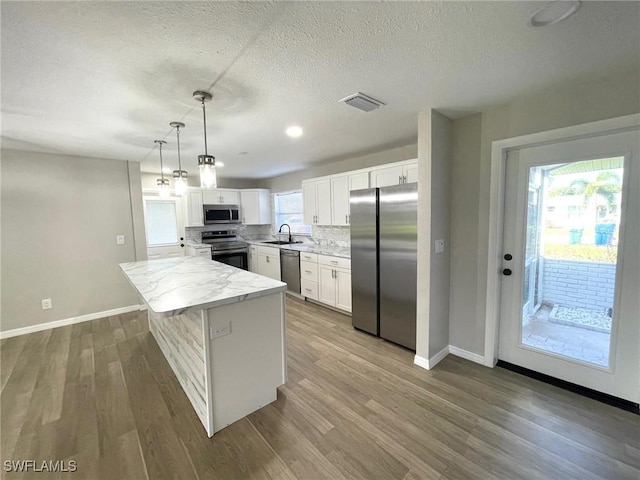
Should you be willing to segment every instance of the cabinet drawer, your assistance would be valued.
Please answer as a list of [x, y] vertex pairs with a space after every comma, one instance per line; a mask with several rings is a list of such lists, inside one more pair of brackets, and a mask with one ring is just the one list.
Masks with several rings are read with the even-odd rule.
[[273, 256], [280, 258], [279, 257], [279, 248], [275, 247], [259, 246], [257, 247], [258, 251], [258, 254]]
[[301, 252], [300, 255], [300, 260], [302, 261], [316, 263], [318, 262], [318, 255], [315, 253], [305, 253]]
[[210, 248], [202, 249], [204, 248], [199, 248], [195, 250], [195, 254], [196, 256], [211, 257], [211, 250]]
[[300, 261], [300, 271], [301, 279], [306, 279], [312, 281], [317, 282], [318, 276], [318, 267], [317, 263], [313, 263], [306, 261]]
[[346, 258], [330, 256], [326, 255], [318, 255], [318, 264], [334, 267], [350, 269], [350, 259]]
[[318, 301], [318, 282], [309, 280], [302, 278], [301, 281], [301, 294], [306, 297]]

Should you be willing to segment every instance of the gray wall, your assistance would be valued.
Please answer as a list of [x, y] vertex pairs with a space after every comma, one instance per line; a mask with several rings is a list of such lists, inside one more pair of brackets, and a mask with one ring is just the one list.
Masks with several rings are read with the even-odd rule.
[[[1, 205], [2, 209], [1, 256], [1, 331], [8, 330], [138, 304], [138, 299], [120, 271], [118, 263], [136, 260], [136, 252], [144, 256], [145, 244], [140, 187], [139, 167], [138, 163], [8, 150], [2, 150]], [[49, 310], [40, 309], [43, 298], [52, 298], [53, 308]], [[116, 234], [125, 234], [125, 245], [116, 245]]]
[[[429, 359], [449, 345], [449, 315], [450, 263], [449, 259], [450, 227], [450, 194], [451, 172], [451, 120], [436, 111], [432, 111], [420, 113], [418, 124], [418, 189], [419, 195], [418, 206], [418, 245], [417, 298], [417, 324], [416, 355], [424, 359]], [[445, 243], [445, 253], [435, 254], [434, 243], [436, 239], [443, 239]]]
[[[583, 82], [574, 82], [545, 91], [533, 92], [530, 96], [516, 100], [507, 105], [482, 112], [480, 123], [481, 135], [479, 152], [477, 148], [477, 125], [469, 125], [478, 121], [474, 119], [461, 119], [453, 122], [453, 135], [457, 142], [469, 142], [464, 145], [456, 145], [454, 152], [452, 185], [467, 185], [468, 189], [456, 188], [452, 191], [452, 203], [454, 212], [452, 245], [465, 245], [478, 256], [476, 262], [467, 264], [468, 256], [452, 257], [452, 312], [450, 329], [452, 345], [479, 354], [484, 354], [484, 344], [490, 189], [491, 165], [491, 146], [493, 141], [640, 112], [640, 74], [636, 71], [609, 77], [593, 79]], [[460, 228], [461, 219], [456, 217], [465, 205], [470, 207], [464, 219], [474, 222], [467, 229]], [[460, 276], [463, 271], [473, 280], [473, 284]], [[477, 172], [476, 187], [470, 185]]]
[[[450, 280], [451, 284], [450, 297], [450, 343], [462, 348], [471, 346], [465, 340], [484, 336], [484, 325], [467, 321], [476, 317], [476, 310], [478, 263], [478, 210], [480, 166], [481, 124], [482, 114], [475, 114], [453, 122], [452, 136], [453, 150], [452, 155], [451, 200]], [[468, 330], [475, 327], [475, 331]]]
[[259, 188], [269, 188], [272, 193], [282, 192], [301, 189], [302, 181], [306, 179], [335, 174], [400, 161], [412, 159], [417, 157], [417, 144], [412, 144], [382, 151], [321, 164], [314, 165], [300, 171], [259, 181]]

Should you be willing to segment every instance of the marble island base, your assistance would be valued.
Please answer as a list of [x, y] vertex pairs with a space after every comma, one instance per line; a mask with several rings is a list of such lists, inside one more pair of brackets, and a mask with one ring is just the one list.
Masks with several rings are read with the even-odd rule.
[[149, 309], [149, 328], [199, 417], [209, 436], [262, 407], [276, 400], [277, 387], [286, 383], [286, 364], [284, 310], [284, 292], [274, 294], [202, 310], [188, 310], [182, 314], [172, 316], [160, 315]]

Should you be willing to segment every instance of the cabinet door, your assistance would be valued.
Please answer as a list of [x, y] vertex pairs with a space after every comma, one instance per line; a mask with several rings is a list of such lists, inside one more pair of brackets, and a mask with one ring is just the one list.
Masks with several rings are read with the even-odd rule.
[[185, 226], [190, 227], [203, 226], [203, 195], [202, 191], [198, 189], [199, 190], [189, 190], [185, 196], [186, 214], [186, 222]]
[[241, 191], [240, 195], [241, 201], [242, 217], [242, 223], [249, 225], [257, 225], [260, 221], [260, 204], [258, 191]]
[[402, 183], [402, 178], [404, 175], [404, 171], [402, 166], [394, 166], [371, 170], [371, 187], [380, 187], [396, 185]]
[[272, 255], [258, 254], [258, 274], [280, 281], [281, 280], [280, 271], [280, 265], [279, 258]]
[[413, 183], [418, 181], [418, 164], [417, 163], [413, 164], [405, 165], [405, 175], [406, 179], [405, 183]]
[[369, 172], [360, 172], [362, 173], [353, 174], [348, 176], [349, 184], [349, 191], [363, 189], [369, 189]]
[[332, 220], [331, 203], [331, 183], [329, 179], [321, 180], [316, 181], [316, 224], [321, 225], [331, 225]]
[[220, 203], [225, 204], [231, 204], [238, 205], [240, 202], [239, 191], [235, 190], [220, 190]]
[[316, 216], [316, 199], [315, 184], [314, 180], [309, 182], [302, 182], [303, 207], [303, 211], [304, 223], [307, 225], [314, 225]]
[[258, 260], [257, 247], [253, 246], [249, 246], [249, 270], [254, 273], [258, 273]]
[[351, 271], [344, 269], [335, 269], [336, 275], [336, 307], [351, 312], [351, 304], [352, 300], [351, 293]]
[[322, 265], [319, 265], [319, 301], [332, 306], [336, 306], [336, 286], [335, 279], [333, 275], [334, 269], [330, 267]]
[[220, 193], [219, 189], [202, 189], [203, 201], [204, 204], [209, 205], [216, 204], [220, 204]]
[[339, 177], [331, 178], [331, 196], [332, 200], [331, 204], [332, 212], [332, 225], [348, 225], [349, 203], [349, 179], [346, 175]]

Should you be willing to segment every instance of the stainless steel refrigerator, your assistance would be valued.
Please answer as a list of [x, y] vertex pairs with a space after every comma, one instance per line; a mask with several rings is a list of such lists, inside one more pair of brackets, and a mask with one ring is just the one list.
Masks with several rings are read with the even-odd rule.
[[352, 191], [350, 197], [352, 300], [352, 321], [354, 327], [414, 350], [416, 344], [417, 227], [417, 183], [387, 187]]

